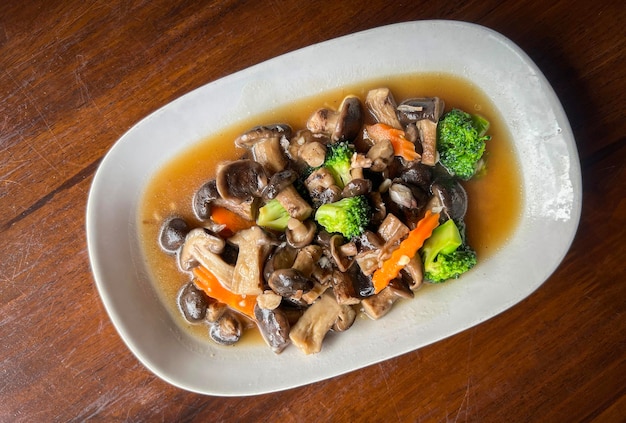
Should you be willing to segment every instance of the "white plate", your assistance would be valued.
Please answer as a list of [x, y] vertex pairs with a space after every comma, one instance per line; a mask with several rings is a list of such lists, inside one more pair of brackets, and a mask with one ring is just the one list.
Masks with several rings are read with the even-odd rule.
[[[107, 154], [94, 177], [87, 208], [87, 240], [94, 277], [104, 305], [123, 340], [142, 363], [162, 379], [182, 388], [200, 393], [228, 396], [257, 394], [281, 390], [325, 379], [406, 353], [479, 324], [519, 302], [539, 287], [559, 265], [574, 237], [581, 211], [581, 179], [577, 152], [568, 120], [553, 90], [538, 68], [520, 48], [498, 33], [474, 24], [450, 21], [418, 21], [377, 28], [336, 39], [286, 54], [203, 86], [154, 112], [127, 132]], [[320, 355], [306, 356], [294, 347], [277, 356], [263, 345], [253, 344], [227, 348], [209, 345], [183, 332], [161, 304], [147, 275], [137, 236], [136, 219], [143, 188], [159, 165], [220, 128], [229, 127], [237, 116], [248, 115], [250, 110], [263, 111], [339, 87], [378, 77], [417, 72], [449, 72], [473, 81], [494, 102], [512, 134], [522, 169], [525, 203], [520, 225], [511, 240], [500, 252], [464, 277], [463, 283], [446, 284], [442, 289], [424, 289], [412, 301], [403, 303], [403, 313], [393, 313], [378, 321], [359, 321], [349, 331], [327, 341]]]

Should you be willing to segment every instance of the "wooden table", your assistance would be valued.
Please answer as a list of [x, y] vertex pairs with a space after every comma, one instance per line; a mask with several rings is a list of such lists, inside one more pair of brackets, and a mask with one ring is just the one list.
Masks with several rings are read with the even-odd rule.
[[[313, 1], [105, 1], [6, 1], [0, 5], [0, 410], [0, 421], [422, 421], [523, 422], [624, 421], [626, 417], [626, 62], [626, 7], [622, 1], [529, 1], [472, 0], [463, 2]], [[506, 312], [474, 328], [411, 353], [333, 379], [277, 393], [250, 397], [219, 398], [194, 394], [172, 387], [146, 370], [124, 345], [111, 323], [98, 296], [90, 270], [85, 237], [85, 207], [91, 180], [103, 156], [121, 135], [144, 116], [194, 88], [277, 55], [352, 32], [403, 21], [438, 18], [462, 20], [483, 24], [509, 37], [530, 55], [553, 85], [569, 116], [580, 154], [584, 184], [584, 201], [579, 231], [561, 266], [535, 293]]]

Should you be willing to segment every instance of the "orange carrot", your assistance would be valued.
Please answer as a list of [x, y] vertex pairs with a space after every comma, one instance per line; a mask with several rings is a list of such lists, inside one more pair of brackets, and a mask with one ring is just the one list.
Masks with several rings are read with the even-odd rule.
[[422, 246], [426, 239], [430, 237], [433, 231], [439, 224], [439, 213], [432, 213], [428, 210], [424, 217], [419, 221], [417, 225], [400, 244], [397, 249], [393, 251], [390, 257], [382, 263], [382, 266], [375, 271], [372, 278], [375, 293], [377, 294], [388, 285], [390, 281], [397, 277], [399, 273], [406, 264], [407, 260], [412, 258]]
[[254, 319], [254, 310], [257, 295], [248, 295], [244, 296], [233, 293], [219, 283], [217, 279], [209, 270], [202, 266], [197, 266], [191, 270], [196, 278], [195, 283], [197, 287], [205, 292], [210, 297], [218, 301], [227, 305], [233, 309], [242, 313], [253, 319]]
[[379, 123], [372, 125], [366, 125], [367, 134], [374, 140], [378, 141], [386, 139], [390, 141], [394, 150], [394, 155], [402, 157], [408, 161], [412, 161], [420, 158], [421, 157], [415, 150], [415, 144], [406, 139], [405, 132], [383, 123]]
[[219, 224], [225, 225], [227, 229], [233, 233], [235, 233], [241, 230], [247, 229], [254, 226], [255, 222], [245, 219], [241, 216], [227, 209], [222, 207], [214, 206], [211, 210], [211, 217], [213, 221]]

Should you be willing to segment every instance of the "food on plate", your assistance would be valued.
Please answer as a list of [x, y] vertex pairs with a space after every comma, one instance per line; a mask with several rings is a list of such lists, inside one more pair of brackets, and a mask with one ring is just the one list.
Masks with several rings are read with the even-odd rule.
[[337, 108], [323, 107], [312, 113], [304, 126], [296, 128], [284, 123], [257, 126], [239, 135], [232, 142], [244, 151], [240, 159], [220, 161], [213, 177], [198, 186], [191, 201], [194, 220], [171, 215], [162, 219], [158, 243], [189, 279], [179, 288], [178, 307], [186, 322], [207, 325], [210, 338], [223, 345], [235, 344], [248, 328], [256, 327], [272, 351], [279, 353], [292, 344], [306, 354], [319, 353], [327, 333], [349, 330], [360, 311], [374, 320], [384, 316], [398, 299], [411, 299], [424, 282], [438, 283], [457, 278], [477, 265], [477, 255], [465, 236], [468, 196], [463, 183], [487, 173], [484, 155], [490, 122], [478, 114], [454, 108], [446, 110], [444, 100], [438, 97], [413, 97], [397, 103], [389, 87], [369, 89], [362, 99], [356, 94], [347, 95]]

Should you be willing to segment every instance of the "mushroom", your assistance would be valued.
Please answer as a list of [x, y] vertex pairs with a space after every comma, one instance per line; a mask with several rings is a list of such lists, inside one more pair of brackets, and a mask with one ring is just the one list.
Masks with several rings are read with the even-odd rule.
[[400, 297], [395, 290], [388, 286], [377, 294], [364, 298], [361, 302], [362, 308], [366, 315], [372, 319], [376, 320], [382, 317], [390, 311], [393, 305]]
[[437, 97], [430, 98], [417, 98], [405, 100], [398, 107], [398, 114], [402, 122], [406, 124], [414, 123], [419, 131], [422, 147], [422, 163], [429, 166], [434, 166], [437, 160], [436, 141], [436, 136], [437, 124], [443, 112], [445, 104], [442, 100]]
[[357, 295], [349, 275], [342, 271], [335, 270], [332, 274], [333, 293], [338, 304], [343, 305], [353, 305], [358, 304], [360, 300]]
[[381, 256], [381, 252], [385, 242], [376, 234], [370, 231], [365, 231], [358, 239], [360, 246], [359, 251], [356, 256], [355, 260], [362, 274], [366, 276], [369, 276], [375, 272], [378, 268]]
[[352, 179], [364, 179], [364, 174], [363, 169], [371, 168], [372, 164], [371, 160], [363, 154], [355, 152], [351, 158], [350, 175]]
[[422, 98], [413, 98], [405, 100], [397, 106], [398, 116], [401, 123], [407, 125], [410, 123], [415, 123], [420, 120], [426, 119], [437, 123], [443, 113], [445, 105], [444, 101], [438, 97], [424, 97]]
[[412, 209], [417, 208], [417, 202], [414, 196], [412, 190], [408, 186], [398, 183], [392, 183], [388, 190], [390, 199], [395, 203], [401, 207]]
[[317, 229], [315, 222], [311, 220], [307, 220], [303, 222], [297, 219], [291, 218], [287, 221], [286, 238], [288, 244], [295, 248], [301, 248], [311, 243], [315, 236]]
[[368, 194], [372, 188], [372, 181], [369, 179], [360, 179], [353, 179], [345, 185], [341, 193], [341, 197], [345, 198]]
[[352, 140], [358, 136], [363, 122], [362, 106], [358, 97], [354, 96], [346, 96], [343, 100], [338, 111], [334, 111], [326, 108], [319, 109], [311, 116], [307, 122], [307, 127], [313, 134], [325, 134], [330, 136], [332, 142], [347, 140]]
[[294, 262], [298, 252], [298, 250], [285, 243], [283, 243], [274, 250], [266, 261], [263, 272], [265, 281], [268, 281], [274, 271], [280, 269], [291, 268]]
[[298, 176], [296, 172], [290, 169], [286, 169], [275, 173], [271, 176], [267, 185], [264, 189], [262, 193], [262, 197], [266, 200], [270, 200], [275, 198], [278, 194], [278, 193], [286, 188], [294, 182], [295, 182]]
[[299, 220], [305, 220], [310, 216], [313, 210], [311, 206], [302, 198], [293, 185], [290, 185], [277, 194], [275, 198], [280, 202], [282, 206], [286, 209], [290, 216]]
[[438, 179], [432, 183], [430, 189], [432, 197], [429, 203], [429, 208], [438, 207], [442, 207], [442, 213], [450, 219], [457, 220], [462, 220], [466, 214], [468, 203], [467, 193], [461, 184], [457, 181], [453, 179]]
[[421, 188], [427, 191], [431, 185], [432, 181], [432, 168], [416, 161], [413, 161], [408, 163], [411, 164], [401, 172], [400, 177], [401, 181], [406, 184], [416, 186]]
[[188, 223], [182, 218], [176, 216], [165, 221], [161, 228], [159, 239], [160, 246], [166, 253], [175, 253], [183, 244], [186, 236], [190, 229]]
[[396, 248], [397, 244], [408, 235], [409, 229], [402, 221], [390, 212], [378, 228], [377, 234], [385, 243], [382, 249], [383, 253], [381, 257], [382, 260], [386, 259], [388, 254], [390, 254], [392, 250]]
[[377, 122], [386, 124], [397, 129], [403, 129], [401, 124], [396, 114], [396, 103], [389, 89], [387, 88], [379, 88], [368, 91], [365, 102], [368, 109]]
[[258, 126], [239, 136], [235, 141], [235, 146], [247, 148], [251, 150], [254, 160], [266, 168], [270, 174], [283, 170], [287, 164], [287, 160], [283, 152], [281, 145], [281, 139], [290, 137], [292, 132], [291, 127], [285, 124], [277, 124], [268, 126]]
[[301, 272], [304, 276], [309, 277], [311, 276], [317, 266], [317, 263], [320, 258], [322, 254], [322, 247], [315, 245], [309, 245], [299, 250], [295, 260], [293, 264], [292, 268], [297, 270]]
[[279, 354], [289, 345], [290, 341], [289, 337], [290, 327], [289, 321], [285, 312], [279, 308], [269, 309], [260, 307], [258, 303], [254, 310], [254, 317], [262, 337], [275, 354]]
[[214, 300], [215, 301], [209, 301], [206, 312], [206, 321], [210, 323], [214, 323], [228, 310], [230, 310], [227, 305], [218, 301]]
[[344, 237], [338, 234], [336, 234], [330, 237], [330, 253], [338, 269], [342, 272], [346, 272], [351, 267], [354, 262], [354, 257], [357, 253], [356, 245], [352, 242], [344, 243]]
[[252, 160], [244, 159], [220, 163], [217, 167], [216, 188], [221, 198], [238, 203], [240, 203], [255, 197], [260, 197], [265, 187], [268, 183], [268, 178], [264, 167], [260, 164]]
[[312, 304], [330, 287], [329, 284], [323, 284], [319, 282], [314, 282], [313, 288], [303, 294], [301, 299], [304, 303], [308, 305]]
[[302, 295], [311, 290], [315, 284], [311, 276], [322, 253], [321, 247], [314, 245], [309, 245], [299, 250], [291, 268], [285, 268], [274, 270], [269, 279], [268, 284], [273, 291], [286, 298], [298, 301], [301, 299]]
[[437, 123], [431, 121], [427, 119], [417, 121], [416, 126], [419, 132], [422, 146], [421, 162], [426, 165], [434, 166], [437, 161], [437, 138], [436, 133]]
[[[301, 173], [310, 167], [310, 166], [302, 156], [300, 152], [304, 152], [306, 157], [309, 153], [314, 153], [307, 158], [314, 161], [319, 159], [319, 157], [315, 158], [315, 154], [319, 154], [319, 149], [314, 147], [306, 147], [309, 144], [318, 143], [324, 146], [331, 141], [323, 134], [313, 134], [309, 129], [303, 129], [296, 132], [296, 134], [288, 140], [284, 139], [282, 147], [286, 155], [290, 160], [289, 166]], [[307, 152], [307, 148], [312, 148], [313, 150]]]
[[318, 206], [322, 204], [330, 203], [340, 200], [342, 191], [336, 184], [334, 178], [328, 169], [323, 167], [313, 171], [305, 181], [305, 185], [313, 202]]
[[234, 272], [234, 267], [226, 263], [218, 254], [224, 249], [225, 242], [220, 238], [210, 234], [203, 228], [195, 228], [188, 233], [185, 239], [185, 242], [179, 252], [179, 264], [182, 270], [187, 271], [196, 266], [201, 265], [206, 268], [211, 270], [213, 274], [224, 287], [230, 289]]
[[[254, 222], [256, 218], [260, 204], [259, 198], [249, 198], [240, 202], [225, 200], [220, 198], [213, 201], [212, 205], [223, 207], [235, 213], [248, 221]], [[215, 232], [219, 232], [226, 226], [220, 225], [209, 219], [203, 223], [211, 230]]]
[[293, 344], [306, 354], [313, 354], [321, 351], [323, 339], [336, 322], [340, 315], [345, 312], [345, 308], [350, 306], [338, 304], [333, 294], [328, 293], [324, 293], [309, 307], [291, 329], [289, 336]]
[[354, 307], [347, 306], [343, 306], [336, 320], [331, 329], [336, 332], [342, 332], [348, 329], [352, 326], [356, 319], [357, 313]]
[[196, 287], [192, 281], [183, 286], [179, 293], [177, 302], [183, 316], [189, 323], [197, 323], [201, 321], [205, 318], [209, 302], [208, 298], [204, 292]]
[[298, 152], [301, 159], [305, 161], [310, 167], [317, 168], [323, 165], [326, 157], [326, 147], [322, 142], [313, 141], [305, 144], [300, 148]]
[[381, 172], [386, 169], [393, 160], [394, 156], [394, 149], [389, 139], [383, 139], [377, 140], [372, 139], [374, 144], [368, 151], [366, 156], [371, 162], [371, 170], [377, 172]]
[[299, 300], [304, 292], [306, 292], [313, 288], [314, 284], [314, 281], [308, 277], [304, 276], [300, 271], [292, 268], [285, 269], [279, 269], [273, 272], [268, 282], [269, 287], [277, 294], [288, 299], [295, 299]]
[[385, 203], [380, 192], [378, 191], [373, 191], [369, 193], [368, 197], [372, 210], [372, 215], [370, 221], [371, 224], [375, 225], [380, 223], [386, 217], [387, 213], [387, 208]]
[[333, 175], [326, 167], [322, 167], [315, 170], [309, 175], [305, 181], [305, 185], [310, 194], [312, 194], [315, 192], [320, 192], [336, 184]]
[[411, 291], [415, 291], [420, 287], [423, 282], [424, 278], [423, 265], [419, 254], [412, 257], [402, 270], [400, 274], [405, 273], [408, 277], [403, 279], [407, 284]]
[[[288, 292], [282, 296], [297, 305], [311, 304], [329, 287], [313, 280], [313, 274], [319, 275], [321, 273], [319, 263], [322, 256], [322, 247], [315, 245], [308, 245], [298, 251], [295, 261], [290, 269], [280, 269], [273, 272], [269, 279], [268, 283], [272, 289], [280, 283], [286, 286], [291, 285], [295, 287], [301, 286], [306, 283], [305, 289], [294, 289], [292, 294]], [[280, 281], [276, 278], [283, 278], [284, 280]], [[304, 281], [310, 281], [311, 285]]]
[[241, 295], [258, 295], [262, 293], [263, 281], [262, 271], [264, 263], [270, 251], [272, 240], [258, 225], [253, 227], [239, 231], [232, 237], [228, 240], [239, 247], [239, 252], [234, 269], [230, 290], [235, 293]]
[[257, 296], [257, 306], [263, 309], [272, 310], [276, 309], [280, 306], [282, 301], [282, 297], [271, 290], [265, 290], [262, 294]]
[[209, 219], [211, 215], [211, 203], [221, 197], [217, 189], [216, 181], [212, 179], [201, 186], [195, 193], [192, 201], [194, 214], [202, 221]]
[[225, 310], [221, 317], [209, 326], [209, 334], [212, 340], [223, 345], [231, 345], [237, 342], [241, 337], [243, 330], [243, 326], [237, 315], [233, 312], [229, 310]]

